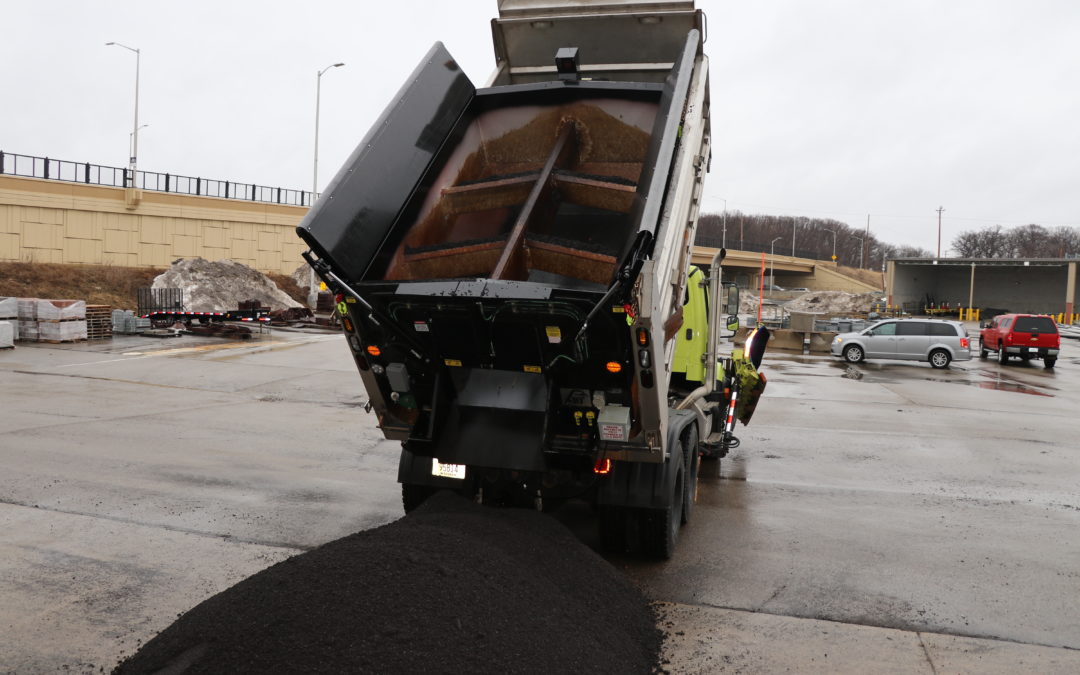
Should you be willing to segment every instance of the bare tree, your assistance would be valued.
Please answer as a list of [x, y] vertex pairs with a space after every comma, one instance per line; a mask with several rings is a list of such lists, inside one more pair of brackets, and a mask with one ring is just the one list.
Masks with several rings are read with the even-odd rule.
[[958, 256], [976, 258], [1056, 258], [1080, 255], [1080, 228], [1061, 226], [1052, 229], [1036, 224], [1031, 224], [1008, 229], [998, 225], [978, 230], [963, 232], [953, 240], [952, 247]]
[[988, 228], [963, 232], [954, 239], [951, 246], [957, 256], [969, 258], [992, 258], [1015, 257], [1015, 250], [1012, 236], [999, 225]]

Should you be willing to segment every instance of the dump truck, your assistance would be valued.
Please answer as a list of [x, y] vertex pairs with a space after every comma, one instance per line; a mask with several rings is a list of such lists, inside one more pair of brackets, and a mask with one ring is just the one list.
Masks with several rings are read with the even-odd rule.
[[435, 43], [296, 229], [309, 248], [303, 256], [335, 294], [343, 331], [384, 436], [402, 442], [398, 474], [406, 513], [440, 488], [454, 490], [484, 503], [545, 508], [573, 499], [585, 499], [597, 509], [602, 540], [607, 547], [669, 557], [694, 504], [700, 460], [718, 458], [739, 442], [733, 431], [736, 418], [748, 421], [765, 379], [757, 371], [767, 334], [754, 332], [745, 349], [720, 355], [721, 333], [737, 329], [739, 288], [722, 280], [722, 249], [703, 270], [690, 264], [703, 183], [711, 159], [708, 60], [703, 51], [706, 16], [688, 0], [626, 1], [501, 0], [491, 25], [497, 66], [487, 85], [477, 89], [441, 43]]

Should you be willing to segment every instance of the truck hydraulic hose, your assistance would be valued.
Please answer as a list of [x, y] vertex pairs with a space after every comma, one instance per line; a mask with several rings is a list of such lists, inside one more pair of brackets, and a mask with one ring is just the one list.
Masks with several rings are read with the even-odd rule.
[[[431, 358], [426, 354], [424, 348], [411, 335], [399, 328], [395, 322], [380, 316], [378, 311], [357, 292], [320, 261], [316, 264], [305, 253], [304, 257], [320, 274], [333, 281], [342, 291], [355, 299], [366, 311], [369, 319], [377, 325], [390, 331], [408, 345], [413, 356], [425, 362], [430, 362]], [[322, 269], [317, 265], [323, 265]]]

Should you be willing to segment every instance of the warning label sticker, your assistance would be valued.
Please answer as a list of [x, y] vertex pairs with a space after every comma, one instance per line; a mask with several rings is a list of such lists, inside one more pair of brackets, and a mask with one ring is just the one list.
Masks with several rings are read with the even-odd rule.
[[619, 424], [605, 423], [600, 425], [600, 435], [602, 440], [621, 442], [626, 440], [625, 433], [625, 427]]

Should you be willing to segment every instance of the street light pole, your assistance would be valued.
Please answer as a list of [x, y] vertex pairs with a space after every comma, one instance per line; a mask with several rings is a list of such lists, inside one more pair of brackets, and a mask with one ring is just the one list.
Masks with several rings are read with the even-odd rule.
[[837, 234], [838, 228], [824, 228], [828, 231], [832, 232], [834, 236], [833, 239], [833, 243], [832, 260], [835, 264], [836, 260], [836, 252]]
[[[321, 76], [332, 68], [344, 66], [344, 62], [338, 62], [330, 65], [317, 72], [317, 83], [315, 117], [314, 151], [313, 168], [313, 185], [311, 195], [311, 206], [313, 209], [318, 191], [318, 165], [319, 143], [319, 130], [321, 87]], [[309, 268], [309, 285], [308, 302], [313, 311], [316, 307], [318, 289], [316, 285], [316, 277], [314, 268]]]
[[[135, 131], [129, 133], [129, 150], [133, 156], [135, 151], [133, 147], [134, 143], [133, 138], [134, 140]], [[138, 127], [139, 130], [146, 128], [151, 125], [147, 124], [143, 124]]]
[[859, 268], [862, 269], [864, 262], [864, 253], [865, 247], [864, 245], [865, 241], [864, 237], [860, 237], [855, 235], [848, 235], [851, 237], [856, 239], [860, 241], [860, 261]]
[[317, 86], [316, 99], [315, 122], [314, 154], [313, 169], [313, 185], [311, 202], [313, 207], [318, 190], [318, 166], [319, 140], [320, 97], [321, 99], [321, 77], [329, 70], [333, 68], [344, 66], [344, 63], [335, 63], [321, 70], [317, 71]]
[[139, 84], [140, 62], [141, 53], [139, 49], [130, 47], [117, 42], [107, 42], [105, 46], [118, 46], [135, 53], [136, 57], [135, 92], [133, 133], [131, 135], [130, 149], [131, 153], [129, 158], [131, 175], [131, 187], [135, 187], [135, 174], [137, 162], [138, 131], [140, 128], [138, 120], [139, 100]]
[[793, 223], [792, 246], [792, 258], [796, 257], [795, 256], [795, 241], [796, 233], [797, 219], [793, 217]]
[[943, 206], [937, 209], [938, 215], [938, 231], [937, 254], [937, 258], [941, 258], [941, 215], [944, 210]]

